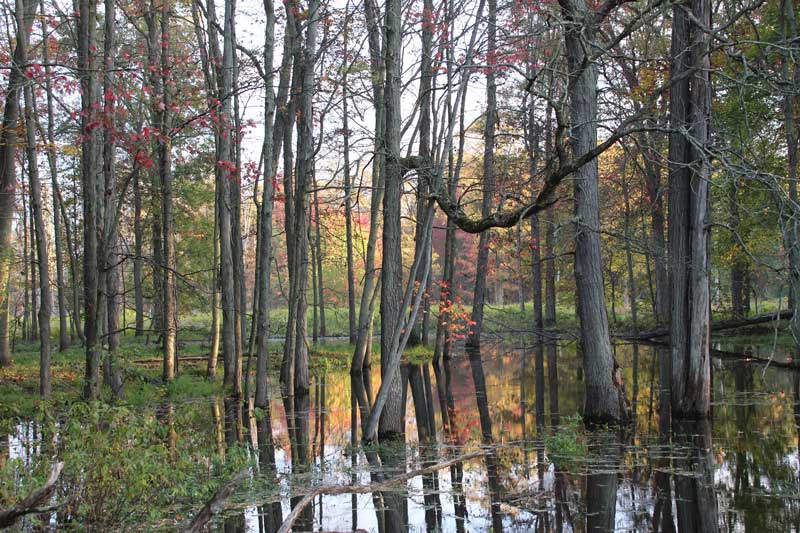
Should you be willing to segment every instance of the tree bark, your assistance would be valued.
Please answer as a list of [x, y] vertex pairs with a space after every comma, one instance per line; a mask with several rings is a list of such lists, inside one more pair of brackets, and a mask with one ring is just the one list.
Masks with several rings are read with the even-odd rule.
[[383, 254], [382, 258], [380, 311], [381, 315], [381, 375], [383, 380], [391, 379], [389, 394], [379, 422], [378, 437], [382, 440], [402, 437], [404, 433], [404, 412], [402, 382], [400, 373], [391, 368], [389, 357], [393, 350], [392, 339], [402, 318], [400, 307], [403, 295], [402, 284], [403, 278], [401, 244], [402, 235], [401, 226], [402, 169], [400, 157], [401, 113], [400, 103], [401, 81], [401, 0], [386, 0], [384, 36], [385, 40], [384, 59], [386, 74], [384, 94], [385, 114], [385, 179], [383, 201]]
[[679, 80], [672, 86], [670, 105], [671, 128], [669, 156], [670, 166], [669, 233], [672, 293], [670, 337], [673, 341], [671, 347], [671, 400], [673, 417], [684, 418], [706, 417], [709, 413], [711, 392], [709, 261], [708, 247], [709, 169], [705, 151], [708, 140], [708, 124], [710, 108], [710, 68], [707, 36], [704, 28], [710, 28], [711, 17], [709, 0], [692, 0], [688, 6], [674, 6], [673, 15], [671, 78]]
[[[631, 247], [632, 238], [630, 197], [625, 165], [623, 163], [621, 172], [624, 203], [624, 222], [625, 244], [628, 288], [630, 304], [630, 310], [632, 326], [634, 334], [638, 334], [638, 321], [637, 286], [633, 266], [633, 255]], [[632, 396], [632, 402], [635, 413], [638, 397], [638, 377], [639, 347], [637, 343], [633, 343], [633, 370], [634, 374]]]
[[[486, 218], [491, 215], [495, 185], [494, 153], [495, 133], [497, 118], [496, 85], [494, 68], [496, 60], [497, 4], [496, 0], [488, 0], [488, 40], [487, 47], [488, 67], [486, 77], [486, 107], [484, 133], [483, 173], [481, 215]], [[479, 348], [483, 321], [483, 312], [486, 296], [486, 283], [488, 274], [489, 232], [485, 231], [480, 234], [479, 239], [475, 282], [472, 305], [471, 320], [474, 324], [471, 329], [467, 341], [467, 346], [474, 348]]]
[[[551, 207], [545, 211], [544, 222], [545, 229], [544, 244], [544, 252], [545, 300], [544, 325], [550, 328], [554, 327], [557, 321], [556, 302], [556, 275], [555, 252], [555, 231], [556, 227], [555, 208]], [[552, 123], [553, 117], [553, 106], [548, 102], [546, 111], [545, 134], [545, 160], [549, 162], [554, 155], [554, 144]], [[548, 88], [549, 95], [552, 99], [554, 91], [554, 81], [551, 73]]]
[[95, 111], [93, 107], [97, 90], [97, 84], [94, 66], [96, 4], [90, 0], [79, 0], [79, 29], [78, 64], [80, 75], [81, 97], [81, 122], [82, 144], [81, 167], [81, 183], [83, 202], [83, 242], [84, 246], [83, 267], [84, 302], [84, 325], [86, 368], [84, 396], [91, 400], [98, 399], [100, 391], [100, 353], [98, 345], [99, 314], [98, 301], [98, 270], [100, 263], [98, 255], [98, 215], [97, 174], [96, 170], [97, 156], [95, 149], [97, 142], [96, 128], [94, 123]]
[[142, 288], [143, 278], [143, 236], [141, 182], [138, 173], [134, 178], [133, 184], [134, 206], [134, 248], [133, 271], [134, 295], [135, 321], [135, 336], [139, 337], [144, 334], [144, 296]]
[[294, 338], [294, 371], [293, 382], [295, 395], [307, 395], [310, 388], [308, 366], [307, 323], [307, 302], [309, 255], [310, 191], [314, 169], [313, 110], [313, 96], [315, 91], [314, 74], [314, 61], [317, 45], [317, 27], [320, 16], [318, 0], [311, 0], [308, 7], [309, 15], [305, 38], [305, 43], [301, 52], [301, 88], [298, 111], [298, 156], [294, 195], [294, 263], [289, 275], [293, 274], [291, 284], [290, 305], [296, 305], [296, 312], [293, 332]]
[[24, 90], [25, 108], [26, 142], [26, 154], [28, 162], [28, 174], [31, 197], [31, 207], [33, 214], [33, 224], [36, 236], [36, 251], [40, 284], [39, 326], [40, 352], [40, 384], [39, 391], [41, 396], [45, 398], [49, 397], [52, 391], [52, 381], [50, 363], [50, 320], [52, 303], [49, 274], [49, 263], [45, 223], [43, 214], [41, 184], [39, 177], [34, 116], [36, 112], [33, 90], [30, 85], [26, 85]]
[[[749, 315], [750, 307], [749, 293], [750, 289], [750, 269], [749, 262], [746, 252], [737, 238], [735, 237], [732, 262], [730, 270], [731, 284], [731, 310], [733, 319], [741, 319]], [[741, 229], [738, 195], [738, 180], [733, 179], [729, 193], [729, 211], [731, 227], [738, 235]]]
[[36, 240], [36, 234], [34, 220], [33, 199], [30, 187], [28, 187], [28, 201], [27, 208], [29, 239], [29, 255], [26, 254], [26, 261], [29, 261], [30, 287], [30, 307], [31, 311], [30, 315], [31, 319], [29, 331], [29, 339], [32, 343], [38, 341], [39, 325], [38, 304], [36, 299], [37, 291], [37, 266], [36, 251], [37, 247]]
[[0, 132], [0, 367], [10, 365], [12, 361], [8, 330], [9, 296], [10, 267], [13, 257], [12, 232], [16, 185], [15, 160], [17, 122], [19, 118], [19, 102], [24, 82], [23, 68], [27, 60], [28, 28], [34, 12], [34, 2], [26, 3], [22, 0], [16, 0], [16, 45], [14, 50], [4, 106], [2, 128]]
[[28, 226], [29, 222], [29, 214], [27, 192], [23, 186], [21, 197], [22, 203], [20, 211], [22, 222], [22, 267], [23, 289], [23, 312], [22, 321], [21, 338], [26, 341], [30, 340], [30, 286], [29, 281], [30, 277], [29, 272], [30, 265], [28, 248], [29, 238]]
[[[219, 237], [220, 241], [221, 285], [223, 365], [224, 369], [223, 383], [237, 391], [238, 383], [236, 372], [238, 352], [236, 348], [237, 336], [237, 301], [235, 297], [236, 271], [234, 267], [234, 255], [232, 246], [234, 217], [233, 218], [231, 183], [232, 176], [233, 154], [231, 147], [231, 131], [233, 126], [231, 96], [233, 89], [233, 53], [232, 26], [234, 22], [234, 9], [232, 0], [225, 0], [223, 52], [220, 56], [216, 28], [211, 33], [211, 46], [212, 54], [222, 67], [217, 70], [218, 82], [218, 97], [221, 102], [221, 121], [218, 137], [218, 158], [216, 180], [217, 199], [220, 221]], [[216, 19], [213, 1], [208, 1], [207, 10], [211, 25]]]
[[[350, 171], [350, 138], [348, 108], [348, 102], [347, 67], [343, 71], [342, 86], [342, 107], [343, 148], [343, 178], [346, 240], [346, 257], [348, 304], [348, 335], [350, 344], [355, 346], [357, 342], [356, 315], [356, 284], [354, 270], [353, 243], [352, 202], [352, 187]], [[345, 61], [348, 60], [349, 33], [346, 20], [344, 32], [344, 49]]]
[[[798, 134], [795, 115], [796, 110], [797, 84], [800, 79], [800, 68], [795, 60], [794, 65], [790, 68], [792, 56], [788, 48], [784, 53], [782, 60], [782, 79], [794, 90], [790, 93], [785, 95], [783, 100], [784, 114], [784, 125], [787, 148], [787, 172], [788, 192], [790, 203], [794, 206], [798, 205]], [[793, 315], [790, 328], [796, 345], [800, 347], [800, 308], [797, 304], [798, 295], [800, 295], [800, 241], [798, 241], [798, 222], [796, 210], [792, 209], [788, 217], [784, 217], [782, 228], [784, 245], [788, 258], [790, 291], [793, 301]], [[794, 4], [786, 0], [782, 0], [780, 13], [781, 37], [784, 42], [795, 41], [797, 32]], [[781, 198], [783, 192], [781, 187]]]
[[257, 363], [255, 406], [269, 409], [268, 357], [269, 317], [271, 300], [270, 269], [272, 258], [272, 234], [274, 190], [273, 183], [275, 176], [273, 155], [275, 147], [273, 134], [276, 110], [274, 93], [272, 89], [273, 81], [273, 51], [275, 24], [275, 12], [272, 0], [264, 0], [264, 8], [266, 16], [264, 60], [265, 84], [264, 143], [263, 147], [264, 167], [264, 183], [261, 204], [260, 226], [258, 231], [260, 262], [260, 277], [256, 281], [259, 285], [259, 295], [257, 332], [256, 337], [258, 358]]
[[324, 289], [323, 262], [320, 223], [319, 197], [317, 188], [316, 173], [313, 172], [312, 180], [314, 211], [314, 242], [316, 247], [315, 256], [316, 263], [315, 266], [317, 272], [316, 277], [318, 294], [317, 299], [317, 303], [319, 311], [319, 336], [324, 337], [327, 335], [326, 328], [325, 310]]
[[364, 283], [360, 301], [356, 347], [351, 367], [351, 373], [359, 372], [370, 366], [370, 357], [372, 340], [371, 335], [373, 312], [373, 300], [378, 280], [376, 273], [375, 260], [380, 222], [380, 213], [384, 194], [386, 165], [384, 150], [386, 123], [385, 118], [385, 83], [386, 73], [381, 48], [381, 32], [378, 24], [379, 14], [375, 0], [365, 0], [365, 15], [367, 24], [372, 84], [373, 102], [375, 110], [374, 153], [372, 169], [372, 193], [370, 203], [370, 228], [366, 251]]
[[[584, 418], [587, 423], [617, 423], [625, 420], [628, 416], [624, 395], [611, 349], [607, 311], [605, 302], [600, 234], [597, 160], [593, 159], [576, 170], [574, 184], [575, 206], [575, 277], [577, 289], [577, 304], [581, 333], [581, 344], [586, 381]], [[592, 61], [587, 62], [587, 52], [595, 38], [597, 27], [596, 13], [581, 0], [560, 0], [562, 12], [567, 22], [564, 32], [568, 67], [570, 72], [569, 93], [572, 150], [576, 159], [588, 153], [597, 146], [597, 65]]]
[[[118, 217], [116, 159], [116, 124], [115, 111], [116, 92], [114, 80], [116, 10], [113, 0], [105, 0], [104, 5], [105, 15], [103, 65], [104, 102], [105, 128], [103, 132], [103, 153], [104, 199], [103, 232], [101, 246], [101, 259], [103, 263], [100, 286], [105, 297], [106, 333], [108, 351], [104, 357], [104, 374], [105, 382], [110, 385], [115, 396], [121, 396], [123, 383], [121, 371], [116, 364], [116, 354], [120, 340], [119, 314], [120, 310], [120, 280], [118, 252]], [[138, 167], [134, 167], [132, 173], [138, 173]]]
[[[58, 190], [56, 157], [54, 115], [52, 93], [52, 83], [50, 77], [49, 55], [48, 46], [43, 46], [42, 50], [45, 73], [45, 87], [47, 107], [47, 133], [41, 131], [40, 133], [47, 147], [46, 151], [52, 186], [52, 207], [54, 252], [56, 260], [56, 271], [57, 297], [59, 321], [59, 351], [63, 353], [69, 346], [70, 342], [68, 326], [68, 313], [66, 299], [66, 286], [64, 278], [61, 219], [57, 190]], [[47, 30], [43, 26], [43, 41], [47, 41]]]
[[217, 373], [220, 339], [219, 299], [220, 301], [219, 288], [220, 282], [219, 278], [220, 266], [220, 247], [219, 238], [220, 216], [220, 207], [215, 197], [214, 210], [214, 219], [212, 265], [212, 279], [211, 290], [212, 294], [211, 305], [211, 334], [208, 364], [206, 373], [208, 378], [215, 378]]
[[161, 8], [160, 32], [161, 52], [160, 56], [161, 98], [157, 105], [156, 115], [159, 132], [158, 169], [161, 193], [161, 207], [163, 242], [163, 256], [164, 264], [161, 270], [163, 297], [163, 362], [162, 377], [165, 382], [173, 380], [176, 376], [177, 364], [177, 301], [175, 239], [172, 190], [173, 175], [172, 170], [172, 130], [170, 83], [170, 44], [169, 23], [171, 15], [171, 3], [165, 2]]
[[[291, 94], [288, 101], [287, 112], [280, 127], [283, 134], [283, 156], [284, 174], [283, 178], [284, 198], [284, 222], [288, 272], [294, 272], [296, 263], [294, 189], [293, 178], [295, 171], [293, 162], [294, 156], [292, 143], [294, 126], [297, 116], [302, 73], [302, 52], [300, 27], [294, 13], [297, 9], [296, 0], [290, 0], [286, 5], [287, 25], [284, 56], [291, 55], [292, 59], [291, 70]], [[285, 340], [280, 375], [281, 384], [285, 394], [289, 394], [293, 387], [295, 358], [294, 337], [297, 313], [297, 300], [294, 296], [291, 280], [297, 277], [290, 274], [290, 286]]]

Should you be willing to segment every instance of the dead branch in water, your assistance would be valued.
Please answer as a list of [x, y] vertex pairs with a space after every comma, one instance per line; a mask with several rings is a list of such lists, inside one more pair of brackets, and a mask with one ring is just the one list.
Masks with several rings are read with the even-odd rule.
[[[718, 321], [711, 324], [711, 331], [719, 331], [742, 328], [781, 320], [786, 320], [792, 318], [793, 314], [793, 310], [786, 310], [775, 313], [769, 313], [758, 315], [748, 318]], [[649, 340], [669, 335], [669, 329], [662, 328], [657, 330], [646, 331], [635, 334], [622, 334], [614, 335], [614, 337], [622, 340], [641, 341]]]
[[47, 509], [39, 509], [38, 506], [45, 502], [51, 496], [55, 489], [55, 485], [64, 466], [64, 462], [58, 462], [53, 465], [49, 478], [42, 487], [32, 492], [25, 498], [16, 503], [14, 506], [6, 510], [0, 510], [0, 528], [4, 528], [12, 526], [18, 519], [25, 515], [41, 513], [47, 511]]
[[197, 533], [217, 514], [225, 509], [225, 503], [227, 499], [231, 497], [237, 487], [249, 474], [249, 470], [245, 469], [240, 472], [230, 481], [219, 488], [186, 528], [184, 530], [185, 533]]
[[486, 456], [491, 451], [487, 450], [481, 450], [423, 468], [411, 471], [385, 481], [369, 485], [328, 485], [318, 487], [304, 496], [292, 510], [276, 533], [288, 533], [301, 512], [318, 496], [341, 494], [360, 494], [386, 491], [394, 486], [419, 476], [429, 474], [452, 466], [465, 461]]

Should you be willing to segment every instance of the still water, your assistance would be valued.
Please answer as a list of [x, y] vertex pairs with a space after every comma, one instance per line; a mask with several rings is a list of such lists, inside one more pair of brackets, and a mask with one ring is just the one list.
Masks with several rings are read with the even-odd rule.
[[[192, 427], [176, 427], [176, 446], [181, 446], [182, 435], [192, 434], [191, 446], [204, 446], [208, 454], [224, 455], [226, 447], [242, 442], [258, 460], [252, 474], [263, 483], [250, 483], [228, 504], [233, 507], [211, 526], [221, 531], [274, 531], [310, 489], [322, 485], [368, 485], [476, 451], [485, 454], [375, 493], [323, 495], [315, 498], [295, 524], [295, 531], [440, 531], [444, 532], [481, 531], [724, 531], [737, 532], [800, 531], [800, 491], [798, 386], [800, 374], [784, 367], [731, 358], [714, 358], [713, 417], [707, 422], [665, 424], [659, 417], [657, 347], [624, 344], [614, 347], [636, 418], [627, 430], [584, 432], [576, 417], [582, 406], [582, 368], [574, 345], [519, 348], [502, 343], [485, 347], [480, 354], [457, 352], [440, 369], [412, 367], [405, 370], [409, 379], [405, 445], [354, 447], [360, 399], [374, 398], [380, 380], [377, 368], [366, 382], [352, 383], [348, 371], [329, 371], [315, 380], [307, 400], [273, 397], [270, 422], [230, 400], [219, 397], [157, 407], [174, 413], [191, 412], [191, 416], [174, 416]], [[20, 423], [17, 432], [2, 440], [10, 457], [36, 455], [35, 431]], [[717, 346], [729, 351], [774, 355], [766, 343], [763, 347]], [[431, 402], [418, 401], [429, 394]]]

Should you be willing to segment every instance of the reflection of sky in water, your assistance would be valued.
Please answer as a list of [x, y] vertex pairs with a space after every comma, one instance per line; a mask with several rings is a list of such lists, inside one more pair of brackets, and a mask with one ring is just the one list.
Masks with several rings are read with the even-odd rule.
[[[488, 508], [488, 496], [485, 492], [485, 468], [473, 461], [470, 469], [465, 469], [463, 482], [467, 506], [467, 516], [465, 527], [467, 531], [488, 531], [492, 523]], [[350, 531], [352, 526], [352, 496], [348, 494], [322, 496], [322, 520], [320, 524], [319, 498], [314, 501], [314, 518], [315, 530], [320, 528], [324, 531]], [[417, 477], [407, 483], [409, 497], [408, 502], [409, 532], [426, 531], [424, 495], [422, 479]], [[441, 533], [456, 533], [456, 517], [449, 469], [445, 469], [440, 472], [438, 479], [443, 518]], [[370, 532], [378, 532], [377, 516], [371, 494], [356, 494], [357, 527]], [[504, 526], [510, 531], [529, 531], [529, 524], [534, 519], [530, 513], [507, 506], [502, 506], [505, 514]], [[255, 533], [259, 532], [257, 507], [250, 507], [245, 513], [247, 531]], [[323, 483], [332, 483], [338, 481], [347, 484], [353, 484], [351, 477], [341, 473], [324, 476]], [[370, 482], [369, 472], [358, 472], [357, 484], [368, 485]], [[283, 498], [282, 503], [284, 517], [291, 511], [289, 499]], [[278, 463], [279, 468], [289, 466], [285, 463]]]
[[8, 442], [2, 444], [8, 446], [8, 455], [10, 459], [19, 459], [28, 465], [39, 452], [40, 442], [40, 436], [38, 433], [38, 425], [33, 423], [26, 423], [24, 424], [17, 424], [15, 427], [16, 433], [10, 435]]

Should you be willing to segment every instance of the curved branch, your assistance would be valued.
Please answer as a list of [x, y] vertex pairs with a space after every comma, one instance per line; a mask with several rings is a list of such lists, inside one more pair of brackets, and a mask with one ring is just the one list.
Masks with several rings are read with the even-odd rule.
[[12, 526], [20, 517], [30, 514], [36, 514], [44, 511], [37, 507], [44, 503], [54, 492], [56, 483], [64, 466], [63, 462], [54, 463], [49, 477], [43, 486], [33, 492], [10, 508], [5, 510], [0, 510], [0, 529]]

